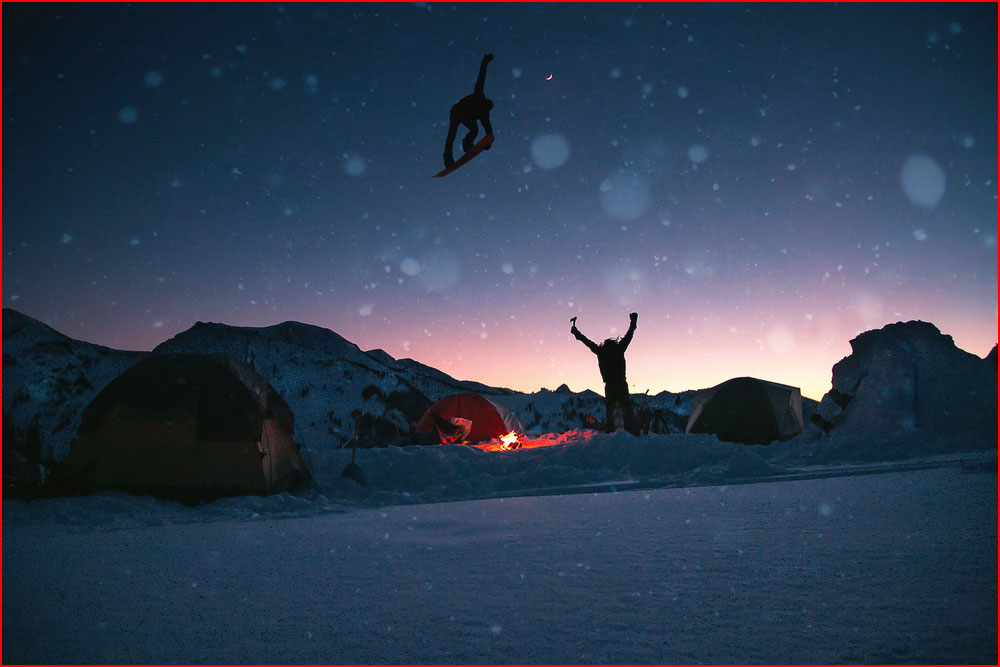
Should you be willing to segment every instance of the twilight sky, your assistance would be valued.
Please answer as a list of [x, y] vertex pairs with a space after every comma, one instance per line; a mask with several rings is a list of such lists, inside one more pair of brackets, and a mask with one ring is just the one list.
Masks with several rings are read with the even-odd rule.
[[[900, 320], [930, 320], [968, 351], [983, 357], [997, 341], [997, 4], [411, 4], [3, 4], [3, 302], [73, 337], [121, 349], [149, 349], [200, 320], [261, 327], [291, 319], [330, 328], [360, 346], [418, 360], [455, 376], [522, 390], [603, 388], [593, 354], [568, 334], [570, 316], [594, 340], [625, 333], [630, 310], [639, 312], [638, 330], [626, 356], [632, 391], [697, 389], [745, 374], [794, 385], [816, 400], [830, 387], [831, 369], [858, 333]], [[430, 177], [441, 168], [449, 107], [474, 87], [480, 58], [493, 52], [484, 91], [493, 101], [494, 147], [443, 180]]]

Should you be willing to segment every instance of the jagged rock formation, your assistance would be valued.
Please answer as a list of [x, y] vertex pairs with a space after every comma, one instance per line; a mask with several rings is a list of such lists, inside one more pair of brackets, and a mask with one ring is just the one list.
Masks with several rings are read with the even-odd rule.
[[932, 324], [920, 320], [887, 325], [881, 329], [864, 332], [851, 341], [852, 354], [833, 366], [832, 390], [824, 396], [813, 422], [823, 432], [862, 432], [892, 434], [920, 429], [928, 432], [995, 436], [997, 427], [997, 369], [995, 348], [990, 357], [983, 359], [957, 348], [951, 336], [943, 334]]

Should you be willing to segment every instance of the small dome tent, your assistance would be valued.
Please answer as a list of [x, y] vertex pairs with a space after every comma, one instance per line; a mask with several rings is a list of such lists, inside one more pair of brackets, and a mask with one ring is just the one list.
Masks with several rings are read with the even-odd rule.
[[473, 393], [460, 393], [443, 398], [430, 407], [418, 423], [416, 431], [420, 433], [437, 433], [441, 442], [451, 442], [449, 435], [449, 425], [453, 426], [462, 422], [452, 420], [467, 420], [471, 422], [468, 434], [463, 437], [469, 444], [495, 439], [512, 431], [523, 432], [523, 427], [519, 419], [510, 409], [498, 402]]
[[714, 433], [720, 440], [748, 444], [769, 444], [776, 440], [788, 440], [803, 430], [802, 403], [801, 393], [798, 388], [749, 377], [742, 377], [729, 380], [711, 388], [698, 391], [693, 398], [692, 411], [685, 429], [686, 433]]
[[311, 478], [293, 434], [293, 414], [275, 389], [247, 365], [228, 355], [152, 354], [113, 380], [84, 410], [78, 434], [66, 463], [85, 490], [118, 490], [186, 501], [200, 501], [234, 495], [269, 495]]

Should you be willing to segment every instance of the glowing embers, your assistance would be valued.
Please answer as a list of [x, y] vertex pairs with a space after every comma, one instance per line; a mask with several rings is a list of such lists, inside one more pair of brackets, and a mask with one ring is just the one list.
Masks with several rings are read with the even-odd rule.
[[[574, 446], [589, 443], [594, 437], [602, 437], [606, 435], [596, 429], [580, 428], [558, 433], [548, 433], [531, 436], [516, 431], [512, 431], [503, 436], [471, 445], [485, 451], [496, 452], [507, 452], [515, 449], [519, 451], [554, 446]], [[506, 438], [510, 441], [506, 446], [501, 437]]]
[[553, 433], [537, 438], [531, 438], [515, 431], [511, 431], [506, 434], [488, 441], [473, 445], [485, 451], [499, 452], [520, 449], [530, 449], [563, 444], [562, 440], [555, 437]]
[[520, 448], [522, 446], [518, 441], [518, 435], [515, 431], [511, 431], [508, 433], [499, 437], [501, 442], [500, 449], [503, 450], [508, 450]]
[[512, 430], [504, 435], [473, 445], [485, 451], [508, 451], [522, 448], [523, 444], [520, 439], [527, 439], [524, 435]]

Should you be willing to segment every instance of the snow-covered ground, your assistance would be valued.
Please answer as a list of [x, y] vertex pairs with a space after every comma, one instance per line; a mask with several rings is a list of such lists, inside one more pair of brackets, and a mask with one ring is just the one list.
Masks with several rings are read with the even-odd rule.
[[997, 658], [997, 482], [995, 449], [858, 465], [781, 466], [748, 449], [698, 436], [666, 436], [641, 440], [617, 433], [537, 449], [495, 453], [457, 447], [391, 448], [357, 453], [370, 485], [364, 489], [337, 475], [350, 452], [331, 452], [313, 489], [301, 495], [225, 499], [197, 507], [117, 494], [3, 504], [3, 662], [8, 663], [886, 663], [913, 662], [994, 663]]

